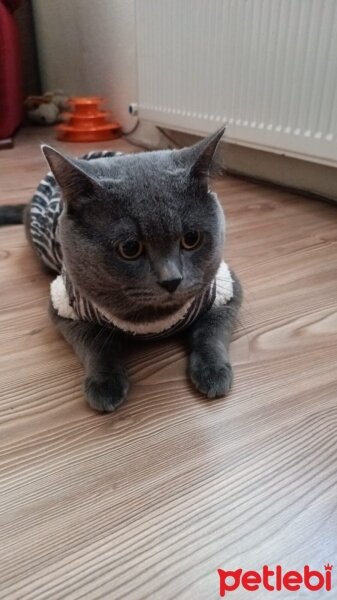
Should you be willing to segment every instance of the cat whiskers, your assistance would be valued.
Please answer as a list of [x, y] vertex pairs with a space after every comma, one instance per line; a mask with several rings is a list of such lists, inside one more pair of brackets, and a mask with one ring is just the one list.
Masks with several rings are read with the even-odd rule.
[[149, 292], [139, 291], [135, 291], [133, 292], [127, 292], [126, 295], [128, 298], [132, 298], [139, 299], [137, 298], [143, 299], [141, 298], [148, 299], [152, 299], [156, 297], [155, 294]]

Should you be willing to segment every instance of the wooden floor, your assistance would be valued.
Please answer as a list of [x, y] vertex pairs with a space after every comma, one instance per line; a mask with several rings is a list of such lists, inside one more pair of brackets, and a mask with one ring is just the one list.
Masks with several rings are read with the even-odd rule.
[[[216, 185], [228, 215], [227, 258], [244, 283], [245, 301], [231, 348], [236, 377], [233, 391], [227, 399], [207, 402], [192, 389], [186, 377], [186, 354], [176, 340], [145, 345], [128, 359], [133, 384], [129, 401], [114, 414], [101, 416], [91, 411], [82, 398], [82, 369], [73, 353], [51, 325], [46, 314], [49, 278], [42, 274], [26, 242], [21, 225], [0, 230], [0, 412], [0, 600], [108, 599], [117, 600], [212, 600], [219, 597], [217, 569], [260, 569], [263, 564], [280, 564], [286, 569], [301, 569], [305, 563], [322, 570], [325, 562], [336, 563], [337, 537], [337, 207], [229, 177]], [[7, 203], [27, 201], [45, 170], [38, 143], [52, 139], [51, 132], [36, 130], [22, 132], [14, 149], [0, 152], [0, 200]], [[100, 146], [127, 150], [129, 144], [120, 140]], [[227, 596], [240, 600], [254, 595], [240, 591]], [[71, 152], [81, 152], [84, 146], [64, 145]], [[269, 598], [271, 593], [259, 591], [256, 598]]]

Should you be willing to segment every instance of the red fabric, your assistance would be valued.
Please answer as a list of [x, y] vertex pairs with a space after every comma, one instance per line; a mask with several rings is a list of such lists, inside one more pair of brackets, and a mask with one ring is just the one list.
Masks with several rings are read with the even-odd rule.
[[16, 24], [12, 16], [0, 1], [0, 139], [6, 138], [12, 135], [21, 122], [23, 107], [21, 66], [21, 56], [18, 29]]
[[0, 0], [0, 3], [4, 4], [8, 9], [9, 11], [13, 12], [18, 8], [21, 3], [21, 0]]

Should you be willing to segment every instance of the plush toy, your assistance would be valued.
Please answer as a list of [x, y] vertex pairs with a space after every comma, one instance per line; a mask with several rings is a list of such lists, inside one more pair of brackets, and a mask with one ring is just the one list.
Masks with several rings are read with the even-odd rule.
[[47, 92], [42, 96], [29, 96], [25, 102], [25, 108], [28, 119], [36, 124], [49, 125], [54, 124], [60, 120], [60, 113], [68, 107], [68, 98], [62, 90], [56, 90], [53, 92]]

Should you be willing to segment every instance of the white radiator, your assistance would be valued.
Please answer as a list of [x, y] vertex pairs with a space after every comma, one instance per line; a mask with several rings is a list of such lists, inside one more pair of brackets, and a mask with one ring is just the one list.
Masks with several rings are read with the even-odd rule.
[[169, 127], [203, 134], [213, 131], [223, 122], [228, 122], [227, 139], [233, 142], [296, 156], [327, 164], [337, 165], [337, 0], [136, 0], [137, 47], [138, 63], [139, 113], [141, 117]]

